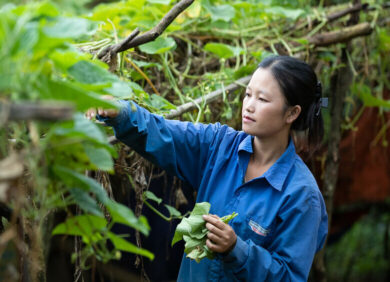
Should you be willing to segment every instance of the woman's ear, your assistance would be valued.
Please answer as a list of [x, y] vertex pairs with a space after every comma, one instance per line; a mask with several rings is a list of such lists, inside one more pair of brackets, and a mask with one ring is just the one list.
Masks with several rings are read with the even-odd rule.
[[299, 105], [295, 105], [295, 106], [290, 107], [287, 112], [287, 116], [286, 121], [288, 124], [292, 124], [298, 117], [301, 112], [301, 107]]

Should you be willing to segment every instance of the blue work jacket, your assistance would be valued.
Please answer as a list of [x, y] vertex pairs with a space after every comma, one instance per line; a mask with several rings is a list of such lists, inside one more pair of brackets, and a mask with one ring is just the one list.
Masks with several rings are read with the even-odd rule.
[[218, 123], [205, 125], [166, 119], [158, 115], [154, 115], [132, 102], [122, 102], [123, 106], [118, 116], [112, 119], [100, 119], [113, 126], [116, 137], [150, 161], [192, 185], [197, 191], [197, 202], [207, 201], [211, 203], [210, 213], [222, 216], [236, 212], [239, 214], [229, 223], [237, 235], [237, 241], [233, 250], [226, 255], [218, 255], [215, 260], [204, 259], [198, 263], [183, 256], [178, 281], [306, 281], [316, 252], [321, 249], [326, 237], [328, 228], [326, 211], [323, 198], [313, 175], [295, 151], [294, 143], [291, 139], [283, 155], [260, 177], [245, 182], [244, 178], [250, 157], [253, 152], [253, 136]]

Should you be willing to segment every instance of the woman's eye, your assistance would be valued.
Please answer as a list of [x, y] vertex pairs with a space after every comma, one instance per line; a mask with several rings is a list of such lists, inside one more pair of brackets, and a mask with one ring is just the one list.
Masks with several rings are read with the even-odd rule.
[[259, 97], [259, 100], [265, 102], [267, 102], [267, 100], [263, 99], [265, 98]]
[[245, 97], [250, 97], [250, 93], [245, 93]]

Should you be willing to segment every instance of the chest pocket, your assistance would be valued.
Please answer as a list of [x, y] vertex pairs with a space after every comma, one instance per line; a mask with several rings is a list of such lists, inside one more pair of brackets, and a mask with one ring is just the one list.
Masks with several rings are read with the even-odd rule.
[[249, 216], [247, 216], [246, 221], [246, 225], [248, 237], [251, 240], [257, 245], [265, 247], [269, 244], [272, 238], [273, 233], [275, 224], [271, 223], [269, 226], [265, 225], [261, 219], [262, 218], [256, 218]]

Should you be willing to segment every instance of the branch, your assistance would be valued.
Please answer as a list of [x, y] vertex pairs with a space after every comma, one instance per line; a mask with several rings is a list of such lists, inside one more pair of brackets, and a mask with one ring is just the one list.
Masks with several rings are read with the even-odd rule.
[[[229, 85], [225, 88], [216, 90], [203, 97], [197, 98], [194, 102], [190, 102], [182, 105], [171, 111], [166, 117], [168, 119], [172, 119], [178, 117], [184, 113], [197, 108], [197, 104], [204, 104], [202, 103], [208, 104], [218, 99], [222, 96], [224, 92], [227, 93], [232, 92], [242, 87], [246, 87], [246, 84], [248, 84], [252, 76], [250, 75], [245, 77], [241, 78]], [[117, 142], [116, 136], [110, 136], [109, 139], [109, 143], [113, 144]]]
[[369, 5], [368, 3], [359, 3], [345, 9], [331, 14], [326, 17], [328, 22], [330, 22], [338, 19], [348, 14], [354, 13], [363, 10], [368, 10], [366, 9], [370, 6]]
[[68, 120], [72, 118], [73, 114], [73, 107], [66, 105], [38, 104], [40, 103], [26, 103], [12, 104], [0, 103], [0, 119], [10, 120], [14, 121], [27, 120], [57, 121], [60, 120]]
[[327, 46], [333, 44], [347, 41], [356, 37], [362, 36], [370, 34], [373, 30], [370, 24], [365, 22], [349, 27], [338, 30], [315, 35], [315, 36], [308, 38], [309, 43], [313, 44], [316, 46]]
[[112, 55], [116, 55], [117, 53], [125, 51], [129, 49], [146, 43], [154, 40], [163, 33], [163, 32], [173, 21], [179, 14], [192, 4], [194, 0], [181, 0], [169, 11], [155, 27], [141, 35], [137, 36], [139, 32], [137, 28], [128, 38], [117, 44], [111, 45], [107, 47], [99, 53], [98, 58], [102, 60], [109, 53], [112, 58]]
[[204, 104], [202, 103], [208, 104], [211, 102], [216, 100], [221, 97], [225, 90], [226, 93], [232, 92], [240, 88], [241, 87], [246, 87], [246, 84], [250, 81], [251, 75], [248, 75], [250, 76], [243, 77], [229, 85], [225, 88], [216, 90], [203, 97], [197, 98], [194, 102], [190, 102], [177, 107], [177, 109], [171, 111], [166, 117], [166, 118], [171, 119], [175, 118], [183, 114], [184, 113], [197, 108], [196, 104]]

